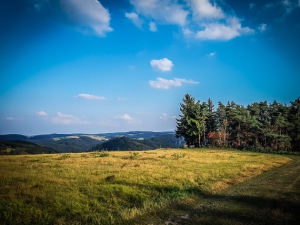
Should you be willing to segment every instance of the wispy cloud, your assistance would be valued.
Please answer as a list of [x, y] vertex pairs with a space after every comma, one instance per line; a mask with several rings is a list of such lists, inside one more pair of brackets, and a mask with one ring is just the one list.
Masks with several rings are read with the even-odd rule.
[[79, 98], [89, 100], [106, 100], [106, 98], [102, 96], [99, 96], [87, 94], [80, 94], [76, 96], [75, 97], [75, 98]]
[[11, 121], [12, 121], [19, 120], [13, 117], [6, 117], [6, 120]]
[[36, 111], [35, 114], [39, 116], [47, 116], [47, 113], [43, 111]]
[[190, 84], [198, 84], [200, 83], [192, 80], [180, 79], [181, 78], [168, 79], [170, 80], [163, 78], [159, 77], [154, 81], [150, 80], [149, 83], [152, 88], [159, 89], [170, 89], [172, 87], [178, 87], [182, 86], [183, 83]]
[[207, 55], [211, 57], [212, 57], [216, 55], [216, 52], [212, 52]]
[[300, 7], [300, 0], [296, 1], [288, 0], [283, 0], [281, 3], [284, 8], [286, 12], [285, 15], [286, 15], [292, 12], [295, 8]]
[[174, 66], [172, 61], [166, 58], [164, 58], [162, 59], [157, 60], [155, 59], [151, 60], [150, 63], [152, 67], [159, 70], [164, 72], [171, 71], [173, 66]]
[[157, 30], [156, 24], [154, 22], [150, 22], [149, 25], [149, 30], [153, 32], [156, 32]]
[[111, 32], [113, 30], [110, 26], [110, 15], [107, 9], [103, 7], [100, 1], [94, 0], [65, 0], [60, 2], [62, 8], [68, 16], [69, 20], [75, 23], [82, 31], [86, 31], [91, 32], [98, 36], [105, 36], [107, 32]]
[[126, 112], [125, 114], [116, 116], [115, 119], [120, 119], [124, 120], [129, 121], [133, 120], [132, 116], [131, 118]]
[[82, 120], [79, 118], [73, 115], [68, 114], [64, 114], [60, 112], [58, 112], [56, 117], [52, 117], [52, 123], [57, 124], [66, 124], [64, 125], [72, 124], [90, 124], [90, 122], [88, 121]]
[[142, 29], [142, 27], [143, 21], [139, 18], [138, 14], [134, 12], [128, 13], [126, 11], [125, 16], [125, 17], [131, 20], [134, 24], [136, 26], [141, 29]]
[[260, 24], [258, 28], [261, 32], [265, 31], [267, 28], [267, 24], [263, 24], [265, 23], [261, 24]]
[[188, 11], [184, 9], [183, 5], [178, 4], [174, 1], [166, 0], [162, 1], [154, 0], [130, 0], [130, 2], [135, 8], [135, 10], [146, 18], [150, 18], [155, 20], [158, 22], [168, 24], [176, 24], [182, 26], [186, 25], [186, 18], [189, 12]]
[[166, 120], [168, 117], [167, 113], [162, 113], [160, 117], [161, 120]]

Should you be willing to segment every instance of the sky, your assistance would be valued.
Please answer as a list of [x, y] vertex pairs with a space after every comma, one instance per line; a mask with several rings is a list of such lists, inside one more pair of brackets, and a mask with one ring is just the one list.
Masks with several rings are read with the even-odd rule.
[[177, 128], [175, 119], [180, 113], [180, 104], [186, 92], [202, 102], [212, 99], [216, 109], [219, 101], [226, 105], [229, 100], [245, 106], [255, 102], [266, 101], [271, 104], [274, 100], [287, 105], [300, 96], [300, 0], [123, 0], [1, 0], [0, 8], [0, 134], [18, 134], [31, 135], [55, 133], [86, 133], [93, 134], [109, 132], [138, 131], [173, 131]]

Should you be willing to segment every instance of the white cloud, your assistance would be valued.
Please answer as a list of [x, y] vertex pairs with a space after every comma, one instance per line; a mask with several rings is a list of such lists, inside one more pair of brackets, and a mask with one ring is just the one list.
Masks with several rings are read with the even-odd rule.
[[79, 118], [75, 116], [68, 114], [64, 114], [60, 112], [58, 112], [56, 117], [52, 117], [52, 123], [57, 124], [67, 124], [65, 125], [70, 124], [90, 124], [90, 122], [88, 121], [82, 120]]
[[167, 113], [162, 113], [160, 117], [161, 120], [163, 120], [167, 119], [168, 116]]
[[205, 25], [205, 29], [197, 32], [196, 34], [196, 38], [197, 38], [205, 40], [222, 40], [227, 41], [244, 34], [253, 34], [254, 32], [255, 31], [247, 27], [242, 27], [240, 22], [237, 18], [233, 17], [233, 18], [228, 19], [227, 24], [217, 23], [213, 23]]
[[214, 52], [212, 52], [207, 55], [211, 57], [212, 57], [216, 55], [216, 53]]
[[150, 22], [149, 25], [149, 30], [153, 32], [156, 32], [157, 30], [156, 24], [154, 22]]
[[12, 121], [17, 120], [16, 118], [12, 117], [6, 117], [6, 120]]
[[[191, 38], [195, 38], [199, 40], [220, 40], [227, 41], [239, 36], [251, 34], [254, 34], [254, 30], [248, 27], [243, 27], [240, 21], [228, 7], [228, 14], [223, 10], [221, 6], [216, 3], [216, 1], [208, 0], [186, 0], [182, 1], [168, 0], [130, 0], [137, 14], [146, 20], [151, 21], [156, 24], [175, 24], [180, 26], [184, 36]], [[254, 3], [250, 3], [250, 9], [254, 8]], [[154, 31], [151, 27], [150, 31]]]
[[141, 29], [142, 27], [143, 22], [139, 17], [137, 13], [133, 12], [129, 13], [125, 13], [125, 17], [131, 20], [134, 24], [136, 26]]
[[186, 25], [186, 18], [189, 13], [187, 10], [184, 10], [182, 5], [178, 4], [173, 1], [169, 0], [159, 1], [161, 0], [130, 0], [130, 2], [135, 8], [135, 9], [138, 13], [143, 15], [144, 17], [156, 20], [162, 23], [172, 24], [176, 24], [182, 26]]
[[47, 116], [47, 113], [43, 111], [36, 111], [35, 114], [39, 116]]
[[133, 120], [132, 116], [131, 118], [126, 112], [125, 114], [116, 116], [115, 118], [117, 119], [121, 119], [124, 120], [129, 121]]
[[78, 98], [90, 100], [105, 100], [106, 98], [102, 96], [99, 96], [87, 94], [80, 94], [74, 97], [77, 98]]
[[265, 31], [267, 28], [267, 24], [260, 24], [258, 28], [261, 32]]
[[299, 2], [295, 1], [288, 0], [284, 0], [281, 2], [283, 6], [284, 7], [286, 12], [285, 15], [286, 15], [292, 12], [295, 8], [300, 7], [300, 0], [297, 1]]
[[216, 5], [216, 3], [214, 3], [214, 5], [211, 4], [209, 0], [191, 0], [191, 4], [193, 13], [193, 17], [196, 19], [220, 19], [225, 17], [223, 12], [221, 8]]
[[255, 7], [255, 3], [250, 3], [249, 8], [251, 10]]
[[155, 68], [164, 72], [171, 71], [172, 67], [174, 66], [171, 60], [167, 59], [168, 58], [165, 58], [157, 60], [154, 59], [150, 61], [151, 66], [154, 68]]
[[60, 3], [63, 9], [67, 14], [70, 20], [78, 25], [81, 29], [91, 31], [98, 36], [105, 36], [107, 32], [111, 32], [113, 30], [110, 26], [110, 15], [107, 9], [103, 7], [99, 1], [95, 0], [61, 0]]
[[171, 79], [170, 80], [163, 78], [159, 77], [154, 81], [150, 80], [149, 83], [152, 88], [159, 89], [170, 89], [172, 87], [178, 87], [182, 86], [183, 83], [192, 84], [196, 84], [200, 83], [192, 80], [189, 80], [177, 78]]
[[119, 96], [117, 100], [120, 101], [127, 101], [127, 98], [120, 97]]
[[183, 28], [182, 31], [184, 35], [185, 36], [190, 37], [195, 34], [191, 31], [191, 30], [187, 28]]

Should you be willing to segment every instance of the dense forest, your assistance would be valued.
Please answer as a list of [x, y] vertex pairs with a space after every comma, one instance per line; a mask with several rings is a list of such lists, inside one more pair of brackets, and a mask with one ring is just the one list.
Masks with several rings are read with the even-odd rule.
[[176, 133], [176, 137], [183, 137], [189, 147], [193, 146], [198, 147], [208, 146], [219, 147], [230, 147], [240, 149], [246, 149], [260, 151], [300, 151], [300, 96], [288, 105], [279, 103], [276, 101], [268, 104], [267, 101], [257, 102], [246, 106], [240, 105], [234, 102], [229, 102], [225, 105], [219, 101], [216, 109], [211, 99], [205, 102], [196, 101], [190, 94], [186, 94], [183, 99], [183, 103], [180, 104], [180, 110], [182, 114], [176, 120], [177, 124]]
[[41, 146], [31, 142], [18, 140], [13, 140], [15, 141], [0, 141], [0, 155], [9, 155], [30, 154], [44, 154], [57, 153], [55, 150]]
[[183, 147], [183, 139], [181, 138], [177, 138], [172, 134], [166, 134], [168, 135], [163, 135], [158, 137], [150, 138], [151, 139], [141, 140], [131, 139], [127, 137], [116, 137], [105, 142], [92, 148], [90, 151], [103, 150], [109, 150], [107, 151], [116, 150], [124, 151], [129, 150], [148, 150], [162, 148], [174, 148]]

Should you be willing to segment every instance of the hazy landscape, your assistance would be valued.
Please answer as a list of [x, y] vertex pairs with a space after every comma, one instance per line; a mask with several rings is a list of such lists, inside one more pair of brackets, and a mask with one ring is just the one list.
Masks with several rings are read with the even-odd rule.
[[0, 225], [64, 224], [129, 225], [294, 225], [300, 222], [300, 91], [300, 0], [70, 0], [1, 0], [0, 6]]

